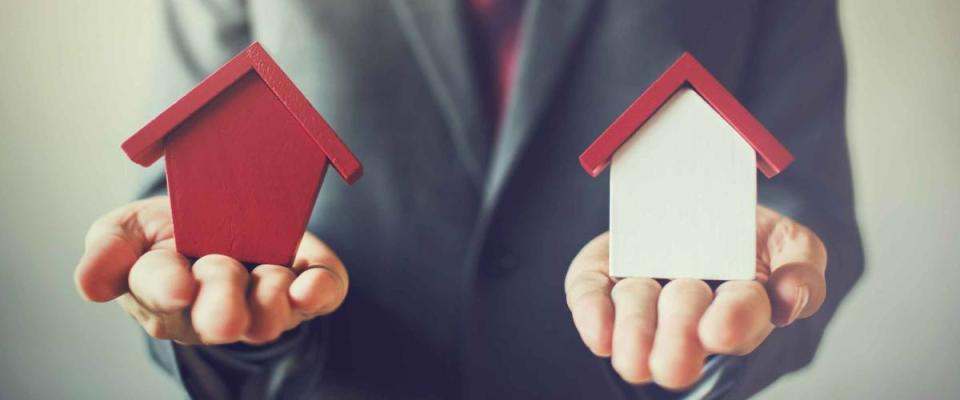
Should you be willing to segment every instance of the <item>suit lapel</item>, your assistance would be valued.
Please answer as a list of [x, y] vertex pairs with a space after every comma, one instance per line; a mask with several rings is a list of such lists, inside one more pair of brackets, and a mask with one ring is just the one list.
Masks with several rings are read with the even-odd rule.
[[478, 78], [472, 56], [472, 49], [468, 22], [465, 17], [462, 1], [436, 1], [394, 0], [392, 4], [404, 33], [426, 77], [430, 88], [444, 114], [455, 149], [478, 189], [483, 189], [490, 149], [490, 122], [485, 118], [481, 92], [478, 88]]
[[568, 62], [568, 57], [576, 43], [593, 1], [586, 0], [557, 1], [551, 0], [533, 0], [524, 12], [521, 28], [521, 45], [515, 86], [511, 92], [505, 116], [492, 159], [484, 195], [484, 210], [488, 211], [495, 205], [510, 174], [534, 132], [551, 99], [551, 95]]

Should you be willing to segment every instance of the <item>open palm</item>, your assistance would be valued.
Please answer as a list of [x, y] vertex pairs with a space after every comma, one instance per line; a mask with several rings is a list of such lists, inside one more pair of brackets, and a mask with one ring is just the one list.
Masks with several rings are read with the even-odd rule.
[[570, 265], [565, 282], [567, 302], [580, 335], [591, 351], [598, 356], [610, 357], [614, 368], [624, 380], [633, 383], [653, 382], [671, 389], [683, 389], [697, 382], [707, 356], [711, 354], [743, 355], [749, 353], [762, 343], [775, 327], [788, 325], [797, 319], [809, 317], [819, 309], [826, 295], [825, 272], [827, 257], [824, 245], [816, 234], [800, 224], [765, 207], [757, 206], [757, 273], [754, 281], [725, 281], [713, 290], [705, 281], [694, 279], [677, 279], [662, 284], [655, 279], [634, 277], [619, 279], [609, 276], [608, 232], [587, 243]]
[[117, 298], [124, 310], [137, 320], [149, 335], [161, 339], [170, 339], [187, 344], [218, 344], [238, 342], [257, 344], [269, 342], [304, 321], [334, 311], [342, 302], [349, 288], [346, 269], [332, 250], [309, 232], [305, 233], [292, 266], [261, 264], [250, 271], [239, 261], [223, 255], [207, 255], [192, 262], [176, 252], [169, 200], [165, 197], [155, 197], [134, 202], [106, 214], [93, 224], [86, 237], [84, 254], [74, 272], [78, 290], [88, 301], [105, 302]]

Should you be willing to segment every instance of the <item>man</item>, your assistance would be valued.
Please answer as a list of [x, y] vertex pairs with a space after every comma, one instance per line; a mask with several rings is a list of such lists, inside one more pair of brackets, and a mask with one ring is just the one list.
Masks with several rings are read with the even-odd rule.
[[[157, 106], [170, 103], [251, 41], [259, 39], [365, 164], [365, 177], [351, 189], [328, 179], [292, 267], [264, 265], [249, 270], [228, 256], [210, 255], [191, 263], [174, 251], [172, 225], [161, 176], [144, 193], [153, 196], [117, 209], [95, 222], [86, 238], [86, 252], [75, 271], [79, 291], [91, 301], [118, 301], [148, 331], [152, 356], [196, 398], [607, 398], [746, 397], [811, 361], [827, 322], [862, 271], [862, 255], [854, 214], [844, 132], [844, 64], [834, 1], [701, 2], [531, 1], [521, 8], [509, 1], [440, 2], [432, 1], [295, 2], [208, 0], [164, 3], [164, 36]], [[579, 152], [685, 49], [693, 53], [796, 155], [797, 161], [774, 181], [759, 181], [757, 281], [710, 285], [698, 280], [611, 279], [607, 274], [607, 188], [604, 179], [591, 179], [576, 165]]]

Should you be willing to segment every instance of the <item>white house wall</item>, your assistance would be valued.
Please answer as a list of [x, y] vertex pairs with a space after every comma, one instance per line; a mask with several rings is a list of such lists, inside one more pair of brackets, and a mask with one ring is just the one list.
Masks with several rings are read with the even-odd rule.
[[755, 271], [756, 156], [753, 150], [726, 121], [693, 90], [684, 88], [673, 95], [613, 156], [610, 179], [611, 274], [615, 276], [638, 276], [660, 278], [753, 279]]

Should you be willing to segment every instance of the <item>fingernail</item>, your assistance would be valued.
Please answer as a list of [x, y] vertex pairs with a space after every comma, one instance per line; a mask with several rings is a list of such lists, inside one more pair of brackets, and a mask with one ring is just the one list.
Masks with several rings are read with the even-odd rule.
[[793, 323], [800, 315], [805, 308], [808, 302], [809, 298], [809, 289], [806, 285], [802, 285], [797, 288], [796, 300], [790, 316], [787, 321], [786, 325]]

